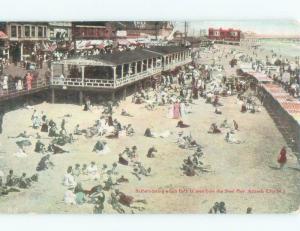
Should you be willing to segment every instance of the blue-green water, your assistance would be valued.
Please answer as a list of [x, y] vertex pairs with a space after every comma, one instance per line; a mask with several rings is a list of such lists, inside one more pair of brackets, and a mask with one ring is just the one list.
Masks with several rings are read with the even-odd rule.
[[289, 56], [291, 57], [300, 56], [300, 41], [297, 42], [293, 41], [280, 41], [276, 39], [269, 39], [271, 40], [266, 40], [261, 42], [261, 43], [262, 48], [269, 50], [273, 50], [275, 53], [280, 54], [284, 56]]
[[[300, 37], [300, 20], [290, 20], [286, 19], [274, 20], [269, 19], [267, 20], [205, 20], [189, 22], [189, 34], [196, 36], [200, 34], [200, 30], [204, 30], [207, 31], [209, 27], [218, 28], [225, 28], [223, 29], [232, 28], [239, 29], [243, 32], [252, 32], [258, 35], [264, 35], [280, 37]], [[277, 39], [268, 39], [270, 40], [265, 40], [261, 43], [262, 47], [269, 50], [273, 49], [276, 53], [291, 57], [300, 56], [300, 42], [291, 41], [281, 41]], [[180, 28], [182, 23], [175, 24]]]
[[[299, 20], [284, 20], [286, 19], [274, 20], [269, 19], [267, 20], [205, 20], [189, 22], [189, 33], [192, 34], [197, 35], [200, 29], [206, 30], [210, 27], [218, 28], [222, 27], [223, 28], [232, 28], [239, 29], [245, 32], [250, 31], [258, 34], [271, 35], [294, 36], [300, 36], [300, 24]], [[182, 24], [178, 24], [179, 27]]]

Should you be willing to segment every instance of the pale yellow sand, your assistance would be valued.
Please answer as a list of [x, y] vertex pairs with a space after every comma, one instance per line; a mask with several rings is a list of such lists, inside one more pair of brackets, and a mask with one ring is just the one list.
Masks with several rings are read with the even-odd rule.
[[[152, 168], [152, 175], [139, 181], [131, 173], [131, 167], [119, 166], [117, 170], [131, 182], [119, 186], [120, 190], [139, 199], [147, 199], [147, 204], [143, 213], [207, 213], [215, 201], [225, 201], [228, 213], [245, 213], [247, 207], [252, 207], [254, 213], [284, 213], [291, 212], [299, 207], [299, 184], [300, 172], [290, 168], [298, 167], [296, 160], [288, 149], [288, 163], [284, 170], [275, 170], [269, 167], [277, 167], [277, 157], [280, 149], [286, 142], [263, 107], [262, 112], [254, 114], [248, 113], [244, 114], [240, 113], [240, 106], [235, 97], [221, 98], [221, 102], [225, 105], [222, 109], [223, 115], [214, 114], [212, 105], [205, 104], [204, 99], [195, 100], [196, 105], [192, 105], [192, 114], [188, 115], [184, 122], [193, 126], [186, 129], [203, 146], [205, 155], [203, 162], [211, 167], [213, 172], [193, 177], [184, 176], [180, 168], [184, 159], [194, 151], [177, 148], [173, 137], [151, 139], [143, 136], [145, 129], [150, 126], [156, 132], [171, 130], [177, 135], [176, 120], [166, 118], [168, 107], [159, 107], [152, 111], [147, 111], [143, 105], [136, 105], [131, 103], [131, 97], [128, 97], [115, 112], [113, 117], [118, 119], [123, 124], [131, 123], [137, 133], [132, 137], [124, 137], [114, 140], [108, 140], [108, 144], [111, 151], [108, 155], [99, 156], [91, 151], [98, 138], [88, 139], [81, 137], [72, 145], [67, 145], [63, 147], [71, 151], [67, 154], [53, 156], [52, 160], [55, 165], [55, 169], [45, 171], [40, 174], [40, 180], [32, 188], [0, 198], [0, 212], [5, 213], [92, 213], [93, 205], [87, 204], [79, 206], [63, 204], [62, 199], [66, 188], [61, 184], [63, 175], [69, 165], [89, 163], [93, 160], [101, 167], [103, 163], [110, 165], [118, 160], [118, 154], [127, 146], [137, 145], [139, 158], [144, 165]], [[28, 149], [29, 156], [25, 158], [18, 158], [12, 155], [17, 151], [14, 141], [6, 138], [26, 130], [33, 134], [35, 131], [29, 127], [32, 110], [17, 110], [6, 113], [4, 123], [4, 133], [0, 137], [2, 150], [7, 152], [1, 154], [0, 165], [6, 174], [11, 167], [19, 175], [23, 172], [33, 174], [41, 155], [33, 152], [34, 145]], [[68, 104], [52, 104], [43, 103], [34, 107], [39, 111], [43, 110], [49, 118], [53, 118], [60, 126], [61, 117], [66, 114], [71, 114], [72, 118], [67, 118], [66, 129], [72, 131], [77, 123], [83, 128], [93, 125], [95, 120], [99, 118], [101, 109], [96, 109], [92, 112], [84, 112], [80, 106]], [[239, 139], [246, 141], [242, 144], [229, 144], [224, 141], [225, 134], [216, 135], [206, 134], [211, 122], [221, 123], [226, 117], [231, 124], [233, 119], [239, 123], [240, 130], [237, 135]], [[184, 188], [219, 190], [231, 190], [244, 189], [244, 193], [237, 192], [185, 193], [137, 193], [135, 189], [170, 189], [177, 190]], [[279, 193], [248, 193], [246, 189], [278, 189], [285, 192]], [[154, 159], [146, 158], [147, 149], [153, 145], [159, 150]], [[83, 187], [88, 189], [100, 182], [93, 181], [83, 181]], [[120, 116], [121, 108], [125, 108], [129, 113], [134, 114], [133, 118]], [[116, 213], [106, 201], [104, 213]], [[50, 140], [43, 140], [47, 145]], [[128, 214], [132, 211], [125, 209]], [[106, 193], [107, 199], [110, 195]]]

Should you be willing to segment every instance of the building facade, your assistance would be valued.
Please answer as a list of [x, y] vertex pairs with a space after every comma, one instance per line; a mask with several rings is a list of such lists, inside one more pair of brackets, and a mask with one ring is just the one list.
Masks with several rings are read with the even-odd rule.
[[25, 61], [23, 60], [31, 56], [32, 52], [36, 52], [38, 50], [42, 50], [45, 45], [49, 40], [49, 32], [48, 23], [40, 22], [37, 23], [33, 22], [7, 22], [6, 25], [6, 32], [8, 37], [10, 49], [9, 53], [13, 62]]
[[208, 33], [208, 38], [211, 40], [220, 40], [229, 41], [240, 42], [241, 36], [241, 31], [237, 29], [231, 29], [233, 28], [227, 29], [223, 29], [221, 28], [217, 29], [213, 28], [209, 28]]
[[81, 40], [102, 39], [114, 39], [116, 35], [116, 31], [110, 22], [73, 22], [72, 25], [72, 35], [74, 40]]

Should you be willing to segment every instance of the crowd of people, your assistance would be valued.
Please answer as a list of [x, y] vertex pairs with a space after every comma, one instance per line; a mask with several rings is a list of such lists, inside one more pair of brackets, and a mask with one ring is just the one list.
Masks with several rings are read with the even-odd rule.
[[[209, 136], [224, 134], [224, 144], [240, 144], [245, 143], [236, 137], [241, 128], [233, 117], [229, 122], [222, 112], [223, 103], [221, 98], [229, 96], [235, 96], [242, 106], [236, 113], [259, 112], [255, 95], [247, 95], [250, 90], [250, 83], [236, 78], [230, 78], [223, 73], [224, 67], [213, 64], [193, 64], [163, 75], [157, 83], [146, 89], [141, 86], [132, 98], [132, 104], [144, 104], [147, 109], [153, 111], [160, 107], [167, 109], [166, 118], [176, 120], [177, 125], [163, 132], [153, 131], [152, 127], [146, 128], [144, 134], [137, 134], [132, 124], [122, 125], [118, 117], [134, 117], [134, 115], [123, 108], [119, 115], [115, 115], [115, 109], [119, 104], [115, 102], [107, 102], [97, 120], [89, 126], [82, 128], [78, 123], [72, 131], [68, 131], [66, 125], [72, 118], [71, 114], [64, 115], [59, 122], [49, 118], [43, 111], [34, 110], [31, 119], [31, 124], [36, 134], [29, 134], [25, 131], [14, 137], [8, 137], [15, 140], [19, 151], [17, 156], [27, 156], [26, 148], [32, 145], [32, 141], [35, 141], [34, 152], [41, 154], [41, 158], [36, 168], [36, 172], [48, 171], [56, 167], [51, 160], [52, 155], [58, 154], [65, 155], [72, 155], [67, 146], [71, 146], [81, 139], [93, 139], [94, 144], [89, 152], [94, 152], [98, 155], [111, 153], [109, 146], [113, 143], [113, 139], [120, 139], [125, 136], [131, 137], [137, 135], [144, 135], [147, 139], [147, 153], [142, 154], [136, 145], [126, 148], [117, 156], [111, 167], [92, 161], [88, 164], [84, 163], [77, 163], [73, 166], [68, 166], [65, 173], [62, 177], [62, 185], [66, 188], [62, 199], [66, 205], [81, 205], [86, 203], [93, 204], [93, 213], [103, 213], [109, 203], [112, 209], [120, 213], [140, 211], [144, 210], [147, 202], [143, 199], [137, 199], [120, 190], [120, 185], [131, 183], [135, 180], [141, 181], [152, 176], [155, 167], [150, 164], [161, 153], [155, 146], [154, 139], [159, 137], [167, 142], [174, 142], [174, 133], [176, 137], [175, 144], [187, 154], [182, 157], [182, 166], [177, 166], [183, 173], [183, 177], [196, 177], [202, 174], [209, 174], [214, 168], [205, 162], [204, 149], [198, 140], [197, 135], [192, 136], [192, 131], [189, 119], [189, 114], [193, 113], [193, 105], [200, 100], [207, 103], [207, 106], [212, 108], [211, 115], [224, 118], [222, 123], [213, 122], [208, 130]], [[30, 187], [30, 181], [38, 178], [28, 178], [23, 174], [17, 182], [11, 185], [2, 184], [2, 177], [0, 183], [8, 190], [15, 190], [14, 187], [25, 188]], [[216, 202], [208, 213], [226, 213], [225, 202]], [[84, 103], [83, 113], [93, 112], [93, 105], [87, 96]], [[282, 169], [287, 161], [285, 148], [281, 150], [278, 162]], [[134, 178], [124, 175], [120, 175], [119, 169], [126, 168]], [[146, 164], [140, 159], [141, 155], [145, 155], [150, 160]], [[48, 137], [44, 140], [40, 133]], [[84, 185], [87, 181], [92, 187]]]

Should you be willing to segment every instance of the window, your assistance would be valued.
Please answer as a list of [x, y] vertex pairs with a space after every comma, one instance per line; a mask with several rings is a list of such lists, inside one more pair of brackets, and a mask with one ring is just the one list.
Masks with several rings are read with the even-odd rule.
[[25, 37], [30, 37], [30, 26], [25, 26], [25, 32], [24, 33]]
[[11, 26], [11, 37], [15, 37], [13, 38], [17, 37], [17, 30], [16, 26]]
[[31, 29], [31, 37], [35, 37], [36, 35], [35, 30], [35, 26], [32, 26]]
[[21, 26], [18, 26], [18, 36], [19, 38], [22, 37], [22, 31]]
[[44, 37], [46, 38], [47, 36], [47, 28], [45, 27], [43, 27], [43, 33], [44, 31], [43, 36]]
[[43, 37], [43, 27], [39, 26], [38, 29], [38, 37]]
[[220, 32], [218, 31], [214, 31], [214, 36], [220, 36]]

